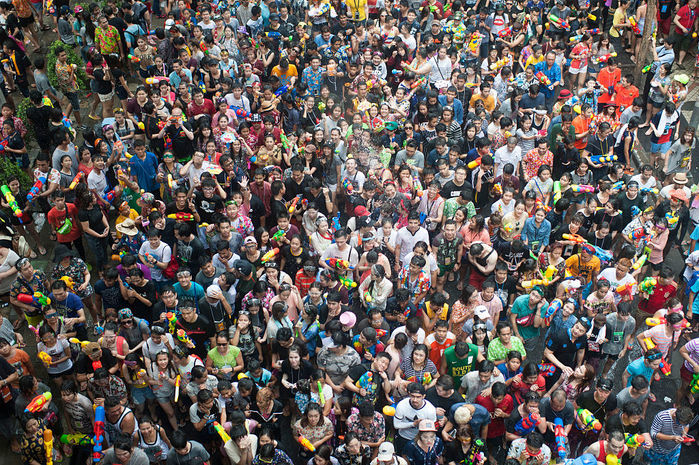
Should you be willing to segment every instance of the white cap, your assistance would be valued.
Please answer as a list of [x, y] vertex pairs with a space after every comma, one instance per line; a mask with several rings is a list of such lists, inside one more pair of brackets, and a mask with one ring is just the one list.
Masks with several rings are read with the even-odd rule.
[[478, 305], [474, 310], [474, 315], [478, 317], [480, 319], [484, 321], [490, 319], [490, 315], [488, 311], [487, 307], [486, 307], [482, 305]]
[[387, 461], [392, 460], [395, 452], [394, 445], [390, 442], [383, 442], [379, 447], [378, 451], [377, 460], [380, 461]]

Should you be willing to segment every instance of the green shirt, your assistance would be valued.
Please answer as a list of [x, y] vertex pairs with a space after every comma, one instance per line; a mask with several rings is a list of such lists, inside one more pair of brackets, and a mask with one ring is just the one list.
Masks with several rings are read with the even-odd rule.
[[208, 357], [212, 360], [214, 367], [220, 369], [228, 366], [234, 368], [237, 364], [237, 358], [241, 351], [238, 347], [229, 344], [228, 352], [225, 356], [221, 355], [216, 346], [207, 353]]
[[523, 358], [526, 356], [526, 351], [520, 338], [512, 335], [510, 344], [511, 348], [505, 348], [499, 337], [494, 339], [488, 346], [487, 356], [488, 360], [494, 361], [499, 360], [506, 360], [509, 352], [513, 350], [519, 351]]
[[[526, 317], [534, 313], [536, 309], [531, 309], [529, 306], [529, 295], [523, 295], [516, 298], [511, 309], [511, 312], [516, 315], [518, 319], [521, 318]], [[533, 323], [528, 326], [524, 326], [518, 323], [517, 326], [520, 336], [524, 339], [530, 339], [539, 335], [539, 328], [536, 328]], [[542, 310], [547, 306], [545, 300]]]
[[[556, 149], [559, 136], [561, 136], [561, 143], [563, 139], [562, 136], [563, 131], [561, 123], [556, 123], [551, 129], [549, 134], [548, 141], [549, 150], [553, 151]], [[569, 137], [573, 140], [575, 140], [575, 129], [572, 124], [569, 128], [568, 133]]]
[[448, 347], [444, 352], [444, 356], [447, 365], [446, 370], [446, 374], [452, 377], [454, 381], [454, 386], [461, 386], [461, 378], [471, 371], [472, 371], [474, 364], [477, 362], [478, 350], [477, 346], [469, 343], [469, 351], [465, 358], [458, 357], [455, 353], [455, 346]]
[[[453, 198], [445, 201], [444, 207], [443, 214], [446, 219], [453, 219], [455, 213], [459, 208], [463, 206], [458, 203], [457, 198]], [[473, 202], [469, 201], [465, 206], [467, 211], [467, 220], [476, 215], [476, 210]]]

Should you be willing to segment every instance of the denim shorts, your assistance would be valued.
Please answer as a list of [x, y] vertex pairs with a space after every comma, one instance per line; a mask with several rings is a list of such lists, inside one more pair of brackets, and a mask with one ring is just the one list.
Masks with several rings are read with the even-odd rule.
[[651, 143], [651, 153], [663, 153], [667, 152], [670, 148], [672, 144], [672, 142], [671, 141], [659, 144], [655, 143]]
[[136, 388], [132, 388], [131, 392], [132, 394], [133, 402], [138, 405], [144, 404], [147, 400], [151, 400], [156, 399], [150, 387], [146, 387]]

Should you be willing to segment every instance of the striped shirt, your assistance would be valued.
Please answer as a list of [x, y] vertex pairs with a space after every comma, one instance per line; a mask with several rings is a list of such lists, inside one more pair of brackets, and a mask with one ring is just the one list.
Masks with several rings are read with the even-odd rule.
[[676, 421], [676, 419], [671, 415], [677, 410], [673, 408], [661, 411], [656, 415], [652, 423], [650, 434], [653, 441], [653, 445], [652, 449], [657, 452], [668, 454], [682, 445], [670, 440], [661, 440], [657, 438], [658, 433], [674, 436], [682, 436], [685, 431], [684, 427]]

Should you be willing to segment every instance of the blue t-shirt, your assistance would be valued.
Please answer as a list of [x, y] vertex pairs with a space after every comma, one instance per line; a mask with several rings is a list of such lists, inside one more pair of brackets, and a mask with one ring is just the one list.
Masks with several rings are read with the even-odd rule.
[[147, 192], [152, 192], [158, 188], [158, 184], [155, 179], [157, 174], [158, 160], [156, 156], [151, 152], [146, 152], [146, 156], [144, 160], [142, 160], [135, 155], [131, 158], [129, 163], [132, 174], [137, 177], [139, 187]]
[[[58, 301], [52, 293], [48, 296], [51, 300], [52, 305], [55, 307], [59, 315], [65, 318], [79, 318], [79, 310], [83, 309], [83, 304], [80, 298], [75, 293], [68, 292], [67, 298], [63, 301]], [[79, 327], [84, 326], [84, 323], [74, 325], [74, 327]]]
[[655, 370], [644, 363], [644, 356], [634, 361], [629, 364], [626, 369], [627, 373], [630, 375], [627, 382], [627, 387], [631, 385], [632, 380], [635, 376], [640, 375], [644, 376], [650, 384], [652, 376]]
[[[469, 423], [474, 433], [480, 436], [480, 434], [482, 427], [489, 424], [491, 420], [490, 414], [486, 408], [479, 404], [469, 404], [476, 408]], [[461, 406], [466, 404], [462, 402], [463, 403], [457, 403], [451, 406], [449, 413], [449, 418], [454, 424], [454, 417], [455, 411]]]
[[192, 281], [189, 290], [184, 290], [179, 282], [175, 283], [173, 287], [177, 296], [180, 300], [184, 299], [188, 299], [194, 302], [198, 310], [198, 303], [201, 298], [205, 296], [205, 293], [203, 288], [199, 283]]

